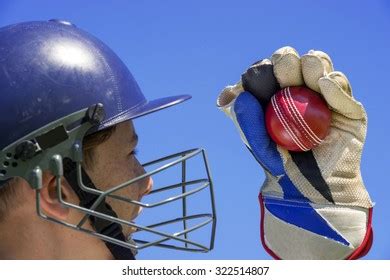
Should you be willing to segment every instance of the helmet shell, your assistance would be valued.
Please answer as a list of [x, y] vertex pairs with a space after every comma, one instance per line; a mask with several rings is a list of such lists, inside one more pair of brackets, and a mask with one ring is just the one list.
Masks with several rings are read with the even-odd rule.
[[144, 96], [134, 78], [126, 66], [116, 54], [101, 41], [90, 34], [65, 21], [55, 20], [20, 23], [0, 28], [0, 149], [4, 148], [25, 135], [51, 122], [97, 103], [103, 104], [105, 112], [105, 118], [97, 129], [103, 129], [114, 124], [159, 110], [191, 98], [187, 95], [168, 97], [149, 102]]

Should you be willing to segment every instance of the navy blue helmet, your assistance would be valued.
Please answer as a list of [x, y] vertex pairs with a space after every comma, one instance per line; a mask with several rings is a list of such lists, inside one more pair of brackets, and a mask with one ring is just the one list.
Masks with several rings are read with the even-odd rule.
[[97, 103], [104, 104], [105, 118], [98, 129], [102, 129], [112, 125], [174, 105], [191, 97], [187, 95], [175, 96], [149, 101], [143, 95], [137, 83], [126, 66], [116, 54], [100, 40], [68, 22], [56, 20], [21, 23], [0, 28], [0, 101], [1, 107], [0, 150], [25, 135], [55, 120]]

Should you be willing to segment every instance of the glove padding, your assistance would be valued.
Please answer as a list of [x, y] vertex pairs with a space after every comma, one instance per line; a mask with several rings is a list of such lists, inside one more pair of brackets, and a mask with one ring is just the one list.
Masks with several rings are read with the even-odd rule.
[[[371, 225], [373, 205], [363, 183], [360, 170], [361, 155], [367, 128], [367, 117], [363, 106], [353, 98], [350, 84], [343, 73], [333, 71], [333, 64], [328, 55], [320, 51], [311, 51], [300, 58], [296, 50], [290, 47], [285, 47], [276, 51], [272, 56], [271, 60], [265, 59], [255, 63], [242, 75], [241, 79], [236, 85], [226, 87], [218, 97], [217, 106], [227, 114], [234, 122], [244, 143], [265, 171], [266, 179], [261, 189], [259, 197], [261, 208], [261, 239], [264, 247], [269, 254], [278, 259], [354, 259], [364, 256], [370, 249], [373, 237]], [[332, 119], [330, 133], [318, 147], [306, 152], [291, 152], [275, 144], [269, 137], [265, 127], [264, 111], [272, 96], [281, 88], [305, 85], [323, 96], [332, 112]]]

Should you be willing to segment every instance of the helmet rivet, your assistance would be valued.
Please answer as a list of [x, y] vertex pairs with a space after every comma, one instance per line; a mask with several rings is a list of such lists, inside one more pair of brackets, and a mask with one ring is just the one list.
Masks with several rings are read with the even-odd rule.
[[90, 107], [87, 111], [87, 117], [90, 122], [94, 124], [98, 124], [102, 122], [103, 121], [105, 116], [105, 112], [102, 104], [100, 103]]

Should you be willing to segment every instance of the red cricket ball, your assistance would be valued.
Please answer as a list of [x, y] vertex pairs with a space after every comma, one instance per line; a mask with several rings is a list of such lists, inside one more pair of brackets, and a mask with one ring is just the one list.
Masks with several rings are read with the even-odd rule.
[[267, 107], [265, 117], [267, 131], [274, 142], [286, 149], [292, 151], [307, 151], [319, 145], [328, 134], [331, 122], [331, 112], [327, 105], [326, 101], [316, 92], [304, 86], [298, 87], [290, 87], [284, 88], [279, 91], [272, 97], [270, 102]]

